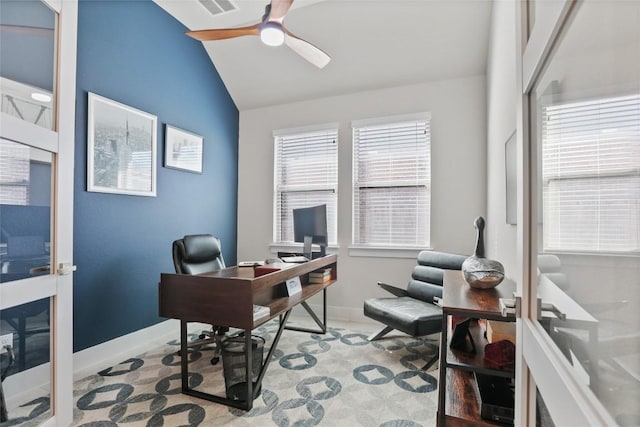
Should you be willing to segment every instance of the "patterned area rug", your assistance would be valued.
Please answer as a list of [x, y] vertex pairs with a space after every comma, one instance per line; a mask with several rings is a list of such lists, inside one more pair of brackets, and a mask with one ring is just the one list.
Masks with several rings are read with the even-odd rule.
[[[437, 405], [437, 370], [425, 372], [420, 369], [438, 349], [437, 336], [421, 339], [397, 336], [368, 343], [365, 334], [339, 328], [329, 328], [327, 334], [314, 334], [285, 330], [264, 378], [261, 392], [250, 411], [240, 410], [182, 394], [180, 390], [179, 341], [174, 341], [74, 383], [76, 406], [73, 425], [90, 427], [117, 426], [311, 426], [315, 425], [338, 426], [355, 426], [406, 427], [435, 425]], [[194, 349], [190, 351], [189, 380], [192, 388], [209, 393], [225, 395], [223, 363], [211, 364], [212, 350]], [[255, 330], [254, 334], [264, 338], [268, 347], [277, 331], [277, 324], [274, 320]]]

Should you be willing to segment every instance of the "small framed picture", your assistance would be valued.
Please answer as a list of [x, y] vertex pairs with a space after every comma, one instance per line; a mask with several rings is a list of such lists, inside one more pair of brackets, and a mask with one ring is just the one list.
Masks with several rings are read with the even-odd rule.
[[468, 318], [456, 324], [450, 342], [450, 348], [463, 351], [474, 355], [476, 351], [473, 339], [469, 330], [471, 320], [472, 319]]
[[286, 285], [288, 297], [299, 293], [302, 292], [301, 282], [299, 277], [296, 277], [289, 279], [286, 281]]
[[182, 170], [197, 173], [202, 173], [203, 167], [203, 137], [167, 124], [165, 130], [165, 158], [164, 167]]

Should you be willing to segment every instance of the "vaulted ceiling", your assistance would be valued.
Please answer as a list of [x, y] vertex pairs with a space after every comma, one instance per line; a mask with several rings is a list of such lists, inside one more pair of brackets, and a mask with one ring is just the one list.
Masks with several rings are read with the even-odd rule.
[[[249, 36], [203, 43], [239, 110], [243, 110], [361, 91], [484, 74], [486, 68], [492, 1], [488, 0], [296, 0], [286, 16], [285, 25], [288, 30], [326, 52], [332, 59], [326, 67], [318, 69], [286, 46], [270, 47], [262, 44], [259, 37]], [[153, 0], [191, 30], [235, 27], [255, 24], [261, 20], [268, 0]], [[234, 9], [214, 15], [210, 12], [217, 4]]]

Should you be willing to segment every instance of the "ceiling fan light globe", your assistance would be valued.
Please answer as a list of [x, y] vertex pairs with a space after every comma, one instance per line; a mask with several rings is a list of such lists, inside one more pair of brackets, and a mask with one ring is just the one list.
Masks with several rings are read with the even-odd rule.
[[269, 46], [279, 46], [283, 44], [285, 36], [282, 26], [280, 24], [273, 22], [266, 22], [261, 26], [260, 31], [260, 37], [263, 43]]

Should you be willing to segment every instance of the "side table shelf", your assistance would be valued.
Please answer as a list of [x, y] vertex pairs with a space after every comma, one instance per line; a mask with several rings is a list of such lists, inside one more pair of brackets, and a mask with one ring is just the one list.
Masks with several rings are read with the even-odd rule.
[[484, 349], [486, 342], [484, 331], [476, 320], [472, 320], [469, 331], [475, 344], [475, 355], [456, 350], [452, 350], [449, 346], [452, 333], [452, 317], [479, 319], [489, 319], [508, 322], [516, 321], [514, 317], [501, 317], [499, 302], [499, 298], [512, 298], [516, 283], [506, 280], [497, 287], [489, 290], [472, 289], [464, 280], [460, 271], [445, 271], [442, 302], [443, 314], [443, 325], [440, 352], [440, 366], [438, 412], [438, 426], [484, 426], [503, 425], [481, 418], [481, 405], [474, 374], [478, 373], [507, 378], [515, 378], [514, 368], [501, 369], [490, 366], [484, 362]]
[[[489, 366], [484, 362], [484, 345], [486, 341], [483, 330], [476, 321], [472, 321], [469, 331], [476, 345], [476, 351], [474, 355], [451, 349], [447, 343], [447, 357], [444, 365], [449, 368], [453, 368], [497, 376], [510, 378], [514, 378], [514, 369], [502, 369]], [[451, 317], [448, 315], [448, 338], [452, 335]]]
[[480, 403], [477, 394], [473, 372], [450, 369], [446, 369], [448, 393], [446, 395], [445, 411], [446, 415], [446, 422], [443, 423], [449, 426], [472, 426], [495, 425], [495, 424], [485, 420], [480, 417]]

